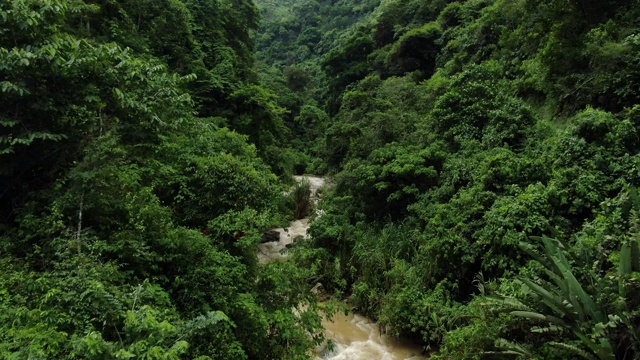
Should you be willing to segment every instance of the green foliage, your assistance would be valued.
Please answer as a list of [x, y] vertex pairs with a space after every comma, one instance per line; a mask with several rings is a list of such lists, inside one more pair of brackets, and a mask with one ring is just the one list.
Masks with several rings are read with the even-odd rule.
[[323, 139], [325, 148], [323, 152], [323, 156], [331, 167], [337, 168], [351, 158], [364, 158], [370, 155], [373, 150], [394, 142], [408, 139], [416, 129], [416, 123], [419, 117], [422, 98], [422, 93], [409, 78], [390, 78], [383, 80], [376, 76], [371, 76], [360, 82], [356, 88], [343, 94], [340, 112], [336, 115], [334, 123], [328, 129]]
[[517, 98], [512, 95], [507, 82], [499, 81], [499, 73], [503, 71], [497, 62], [487, 62], [482, 65], [470, 67], [454, 78], [450, 91], [439, 97], [431, 113], [433, 129], [455, 149], [459, 149], [466, 144], [473, 144], [473, 140], [480, 141], [488, 148], [506, 145], [514, 148], [521, 145], [527, 125], [533, 124], [534, 118], [529, 109]]
[[366, 77], [370, 70], [367, 58], [374, 48], [374, 42], [370, 35], [365, 28], [360, 28], [353, 34], [352, 34], [345, 45], [328, 53], [324, 59], [321, 65], [329, 80], [328, 89], [330, 94], [334, 94], [330, 100], [330, 113], [335, 112], [340, 101], [335, 96], [344, 90], [348, 85]]
[[430, 77], [435, 70], [436, 64], [436, 56], [439, 50], [435, 42], [441, 37], [441, 30], [438, 24], [434, 22], [427, 24], [420, 28], [411, 30], [402, 35], [394, 44], [387, 59], [387, 65], [391, 74], [403, 74], [417, 70], [421, 71], [424, 78]]
[[305, 90], [309, 85], [311, 78], [310, 74], [303, 69], [296, 67], [290, 67], [286, 69], [285, 73], [287, 85], [290, 88], [295, 91], [301, 91]]
[[[401, 281], [395, 285], [403, 289], [392, 289], [386, 299], [386, 304], [381, 310], [381, 322], [391, 324], [392, 335], [408, 335], [418, 330], [427, 349], [439, 346], [442, 342], [444, 335], [455, 327], [457, 322], [458, 304], [452, 302], [447, 291], [443, 289], [443, 285], [438, 285], [426, 295], [413, 284], [408, 284]], [[396, 269], [401, 272], [402, 265]], [[392, 277], [395, 272], [391, 272]]]
[[406, 216], [408, 205], [416, 201], [418, 194], [425, 191], [437, 183], [444, 155], [438, 143], [424, 149], [413, 147], [400, 146], [394, 142], [384, 147], [373, 151], [366, 162], [351, 161], [346, 168], [352, 171], [340, 174], [336, 180], [337, 190], [351, 195], [355, 202], [351, 205], [354, 210], [365, 215], [368, 219], [398, 219]]
[[[622, 296], [617, 282], [618, 255], [623, 254], [625, 272], [636, 255], [626, 244], [630, 197], [622, 194], [638, 181], [638, 122], [636, 99], [635, 35], [638, 31], [636, 2], [528, 1], [477, 0], [464, 2], [434, 1], [385, 1], [368, 21], [360, 22], [321, 62], [330, 92], [324, 99], [330, 118], [321, 139], [323, 159], [335, 174], [335, 187], [322, 202], [323, 216], [311, 226], [312, 245], [305, 253], [304, 264], [312, 264], [329, 289], [350, 293], [355, 306], [383, 322], [394, 334], [412, 337], [432, 348], [440, 347], [442, 358], [509, 358], [496, 352], [493, 339], [501, 337], [510, 354], [533, 358], [560, 359], [617, 350], [619, 359], [634, 355], [637, 347], [623, 317], [615, 311], [624, 303], [632, 325], [637, 328], [637, 303], [632, 300], [635, 284]], [[481, 272], [506, 294], [519, 299], [530, 299], [532, 288], [526, 291], [509, 281], [515, 276], [543, 281], [556, 289], [571, 288], [573, 298], [553, 293], [586, 314], [573, 321], [582, 335], [595, 344], [592, 350], [570, 329], [531, 334], [529, 323], [511, 315], [493, 313], [477, 295], [483, 292], [474, 281]], [[564, 240], [567, 264], [556, 277], [567, 283], [557, 284], [542, 274], [541, 265], [532, 264], [519, 245], [531, 236], [544, 234]], [[589, 298], [613, 319], [589, 315]], [[547, 317], [538, 306], [530, 309]]]
[[162, 177], [153, 180], [158, 184], [159, 197], [176, 209], [176, 220], [181, 224], [202, 228], [210, 220], [229, 210], [241, 210], [248, 207], [264, 211], [277, 200], [275, 195], [280, 189], [277, 183], [277, 179], [259, 159], [254, 146], [248, 146], [244, 137], [225, 128], [219, 129], [203, 120], [189, 132], [173, 138], [158, 150], [163, 159], [170, 159], [173, 166], [158, 164]]
[[[309, 161], [316, 162], [309, 169], [318, 172], [326, 172], [326, 166], [320, 164], [318, 157], [323, 150], [316, 140], [323, 135], [329, 119], [325, 113], [335, 112], [339, 101], [337, 92], [331, 92], [327, 84], [335, 84], [335, 79], [326, 76], [322, 69], [322, 65], [327, 55], [353, 33], [358, 23], [368, 18], [379, 3], [379, 0], [346, 0], [332, 1], [298, 0], [294, 1], [284, 0], [263, 0], [257, 2], [262, 15], [261, 29], [256, 36], [258, 75], [267, 88], [278, 96], [275, 100], [280, 106], [289, 110], [284, 116], [284, 124], [291, 132], [292, 137], [286, 139], [289, 145], [304, 156], [297, 156], [296, 174], [304, 173]], [[328, 109], [323, 105], [328, 101], [334, 102], [332, 109]], [[277, 162], [287, 161], [283, 157]], [[313, 113], [308, 112], [313, 107]]]
[[101, 359], [124, 358], [184, 359], [303, 358], [322, 338], [315, 300], [306, 286], [307, 275], [292, 264], [282, 269], [267, 269], [257, 263], [254, 246], [263, 231], [281, 223], [286, 214], [282, 192], [285, 188], [274, 173], [291, 174], [290, 151], [280, 147], [287, 134], [282, 118], [285, 111], [275, 103], [275, 96], [256, 82], [252, 66], [253, 41], [250, 33], [257, 27], [258, 14], [254, 4], [246, 1], [81, 1], [17, 0], [0, 3], [0, 229], [0, 357], [10, 359]]
[[292, 199], [295, 206], [294, 215], [294, 219], [301, 219], [309, 215], [312, 209], [311, 196], [311, 184], [308, 178], [302, 178], [302, 180], [296, 183], [290, 195]]
[[[638, 251], [637, 239], [623, 245], [620, 254], [618, 275], [602, 278], [592, 272], [588, 272], [581, 282], [576, 278], [578, 274], [564, 254], [564, 246], [555, 240], [543, 236], [544, 254], [538, 254], [531, 249], [531, 245], [525, 244], [532, 257], [541, 264], [548, 280], [542, 278], [532, 279], [528, 277], [518, 277], [530, 295], [524, 303], [512, 298], [487, 298], [512, 310], [512, 315], [536, 321], [544, 325], [531, 329], [539, 333], [554, 332], [570, 332], [579, 342], [579, 346], [556, 341], [549, 342], [551, 346], [556, 346], [569, 350], [586, 359], [614, 359], [620, 356], [627, 356], [630, 349], [619, 345], [623, 342], [630, 342], [635, 349], [640, 339], [630, 319], [637, 316], [637, 309], [629, 308], [625, 298], [635, 296], [627, 293], [627, 286], [637, 287], [624, 279], [639, 269], [632, 266], [631, 253]], [[616, 281], [618, 286], [613, 286]]]
[[[66, 17], [81, 10], [57, 5], [49, 7], [45, 3], [33, 2], [43, 6], [42, 13], [52, 18], [41, 22], [23, 20], [28, 27], [20, 38], [10, 38], [14, 30], [25, 25], [7, 22], [1, 35], [3, 74], [6, 84], [20, 84], [20, 92], [12, 85], [4, 88], [0, 126], [4, 129], [2, 137], [4, 166], [0, 172], [5, 188], [1, 194], [3, 201], [3, 217], [12, 212], [12, 207], [20, 207], [30, 189], [38, 189], [49, 185], [81, 151], [85, 139], [113, 130], [126, 137], [126, 141], [146, 143], [157, 141], [157, 133], [176, 127], [190, 115], [191, 99], [181, 88], [184, 83], [194, 77], [183, 77], [168, 72], [161, 62], [153, 60], [147, 61], [116, 44], [94, 43], [57, 30]], [[51, 152], [48, 145], [56, 141], [56, 151]], [[39, 17], [39, 11], [34, 11], [31, 16]]]
[[478, 244], [484, 248], [485, 253], [482, 265], [483, 269], [488, 274], [500, 273], [501, 269], [516, 268], [523, 260], [521, 254], [512, 252], [520, 243], [526, 240], [527, 234], [544, 233], [555, 227], [557, 232], [566, 227], [562, 218], [558, 216], [550, 205], [549, 194], [539, 182], [538, 184], [530, 185], [522, 192], [515, 196], [505, 196], [497, 199], [489, 210], [485, 213], [486, 224], [478, 235]]
[[[638, 5], [637, 0], [578, 1], [486, 0], [465, 1], [265, 0], [258, 7], [246, 0], [77, 1], [13, 0], [0, 3], [0, 298], [0, 358], [303, 358], [322, 340], [320, 318], [309, 286], [318, 281], [337, 295], [351, 295], [354, 305], [378, 319], [391, 334], [411, 337], [451, 359], [515, 356], [546, 359], [638, 357], [638, 195], [640, 148]], [[292, 262], [259, 266], [254, 247], [264, 230], [281, 224], [290, 211], [279, 178], [311, 170], [335, 172], [335, 187], [325, 196], [308, 240], [296, 247]], [[308, 184], [296, 188], [297, 218], [308, 212]], [[485, 294], [498, 293], [511, 315], [488, 310]], [[518, 246], [532, 235], [545, 235], [543, 249]], [[481, 271], [491, 282], [476, 282]]]
[[485, 305], [484, 299], [477, 297], [465, 306], [459, 308], [459, 326], [451, 330], [446, 333], [442, 342], [442, 346], [439, 350], [439, 354], [432, 357], [435, 359], [453, 359], [457, 360], [470, 359], [480, 359], [489, 357], [499, 359], [509, 359], [513, 356], [494, 353], [488, 355], [485, 350], [492, 347], [496, 339], [506, 332], [510, 332], [512, 336], [516, 332], [512, 324], [511, 316], [506, 314], [501, 314], [498, 316], [494, 316]]

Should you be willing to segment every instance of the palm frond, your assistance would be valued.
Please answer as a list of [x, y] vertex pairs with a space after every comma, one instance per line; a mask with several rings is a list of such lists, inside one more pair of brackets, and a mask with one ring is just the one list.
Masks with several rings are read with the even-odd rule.
[[[502, 349], [504, 350], [498, 353], [503, 354], [508, 354], [517, 355], [524, 358], [534, 358], [534, 355], [527, 349], [521, 345], [517, 343], [508, 341], [508, 340], [501, 338], [496, 340], [494, 344], [496, 348]], [[496, 352], [491, 352], [494, 353]]]
[[546, 289], [542, 286], [525, 277], [519, 277], [518, 279], [528, 288], [540, 296], [544, 304], [552, 310], [557, 314], [561, 316], [575, 317], [574, 313], [563, 303], [563, 299], [558, 296], [550, 291]]
[[542, 320], [554, 324], [561, 326], [567, 326], [567, 323], [561, 319], [557, 317], [549, 315], [545, 315], [543, 314], [530, 311], [513, 311], [509, 313], [515, 316], [527, 318], [537, 320]]
[[533, 311], [531, 307], [514, 298], [510, 297], [501, 296], [495, 295], [487, 295], [482, 298], [487, 301], [487, 304], [491, 304], [503, 306], [510, 310]]
[[533, 327], [531, 328], [531, 332], [536, 333], [559, 333], [565, 331], [564, 327], [551, 324], [550, 325], [543, 327]]
[[598, 358], [593, 355], [574, 345], [570, 344], [563, 343], [557, 342], [551, 342], [550, 345], [568, 350], [586, 359], [591, 360], [598, 360]]

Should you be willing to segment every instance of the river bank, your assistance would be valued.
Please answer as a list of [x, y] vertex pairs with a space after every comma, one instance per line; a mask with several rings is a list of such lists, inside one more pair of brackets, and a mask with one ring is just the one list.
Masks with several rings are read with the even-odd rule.
[[[422, 348], [418, 345], [385, 335], [376, 322], [362, 315], [355, 313], [346, 314], [337, 312], [331, 319], [323, 318], [326, 339], [334, 345], [331, 350], [326, 343], [317, 349], [315, 359], [320, 360], [418, 360], [427, 359], [422, 353]], [[258, 256], [260, 263], [286, 260], [288, 256], [288, 247], [294, 242], [297, 237], [308, 238], [308, 231], [310, 224], [309, 217], [298, 220], [292, 221], [287, 228], [272, 229], [271, 232], [276, 232], [280, 235], [278, 241], [266, 242], [258, 245]], [[305, 177], [310, 182], [311, 200], [317, 205], [321, 197], [322, 189], [325, 184], [325, 178], [319, 177]], [[298, 176], [295, 181], [301, 181], [303, 177]]]

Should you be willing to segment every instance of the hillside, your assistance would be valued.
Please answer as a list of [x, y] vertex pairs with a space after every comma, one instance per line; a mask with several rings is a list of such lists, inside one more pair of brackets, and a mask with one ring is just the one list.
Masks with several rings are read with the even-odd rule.
[[[273, 95], [258, 82], [253, 63], [254, 43], [251, 33], [258, 28], [258, 10], [251, 1], [164, 0], [160, 1], [113, 1], [18, 0], [0, 2], [0, 216], [0, 358], [5, 359], [275, 359], [303, 357], [323, 338], [314, 295], [304, 286], [308, 273], [287, 263], [258, 265], [255, 246], [264, 230], [284, 224], [293, 212], [291, 200], [283, 196], [294, 168], [286, 160], [292, 150], [284, 143], [288, 133]], [[293, 309], [305, 303], [306, 311]]]
[[319, 60], [327, 83], [322, 100], [327, 117], [324, 132], [316, 139], [316, 154], [324, 160], [325, 171], [334, 174], [335, 186], [323, 205], [324, 214], [311, 228], [312, 241], [300, 257], [301, 266], [317, 264], [320, 280], [337, 294], [347, 295], [354, 306], [373, 317], [393, 335], [412, 338], [440, 354], [436, 358], [455, 359], [515, 357], [549, 359], [634, 359], [640, 356], [638, 305], [638, 200], [635, 188], [640, 181], [640, 107], [639, 15], [638, 1], [405, 1], [386, 1]]
[[[640, 196], [640, 2], [636, 0], [299, 0], [145, 0], [10, 0], [0, 5], [0, 359], [307, 359], [324, 340], [320, 307], [312, 288], [320, 281], [324, 290], [376, 320], [385, 333], [415, 341], [434, 359], [640, 359]], [[295, 242], [288, 261], [259, 264], [256, 247], [265, 230], [285, 226], [302, 207], [303, 188], [288, 195], [295, 173], [325, 174], [329, 179], [309, 232], [311, 239]]]

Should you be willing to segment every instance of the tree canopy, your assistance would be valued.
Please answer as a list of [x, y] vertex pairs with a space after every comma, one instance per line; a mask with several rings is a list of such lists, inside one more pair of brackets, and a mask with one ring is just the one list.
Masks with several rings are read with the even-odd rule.
[[2, 268], [0, 279], [0, 358], [15, 359], [81, 358], [86, 359], [136, 358], [176, 359], [302, 358], [321, 338], [319, 318], [310, 288], [290, 285], [291, 280], [304, 285], [309, 274], [288, 264], [258, 265], [254, 246], [263, 230], [279, 225], [291, 214], [282, 193], [293, 168], [281, 159], [286, 151], [280, 109], [271, 94], [257, 82], [253, 65], [253, 32], [257, 27], [258, 11], [250, 1], [110, 1], [14, 0], [0, 3], [0, 261]]
[[[636, 0], [329, 0], [98, 0], [6, 0], [0, 4], [0, 359], [68, 358], [265, 359], [309, 358], [323, 339], [318, 300], [310, 288], [319, 281], [328, 292], [377, 320], [390, 335], [413, 339], [436, 359], [636, 359], [640, 357], [640, 264], [639, 231], [640, 141], [640, 2]], [[301, 209], [287, 193], [293, 173], [324, 173], [331, 179], [312, 221], [311, 238], [297, 243], [290, 261], [259, 265], [255, 249], [265, 229], [286, 225]]]

